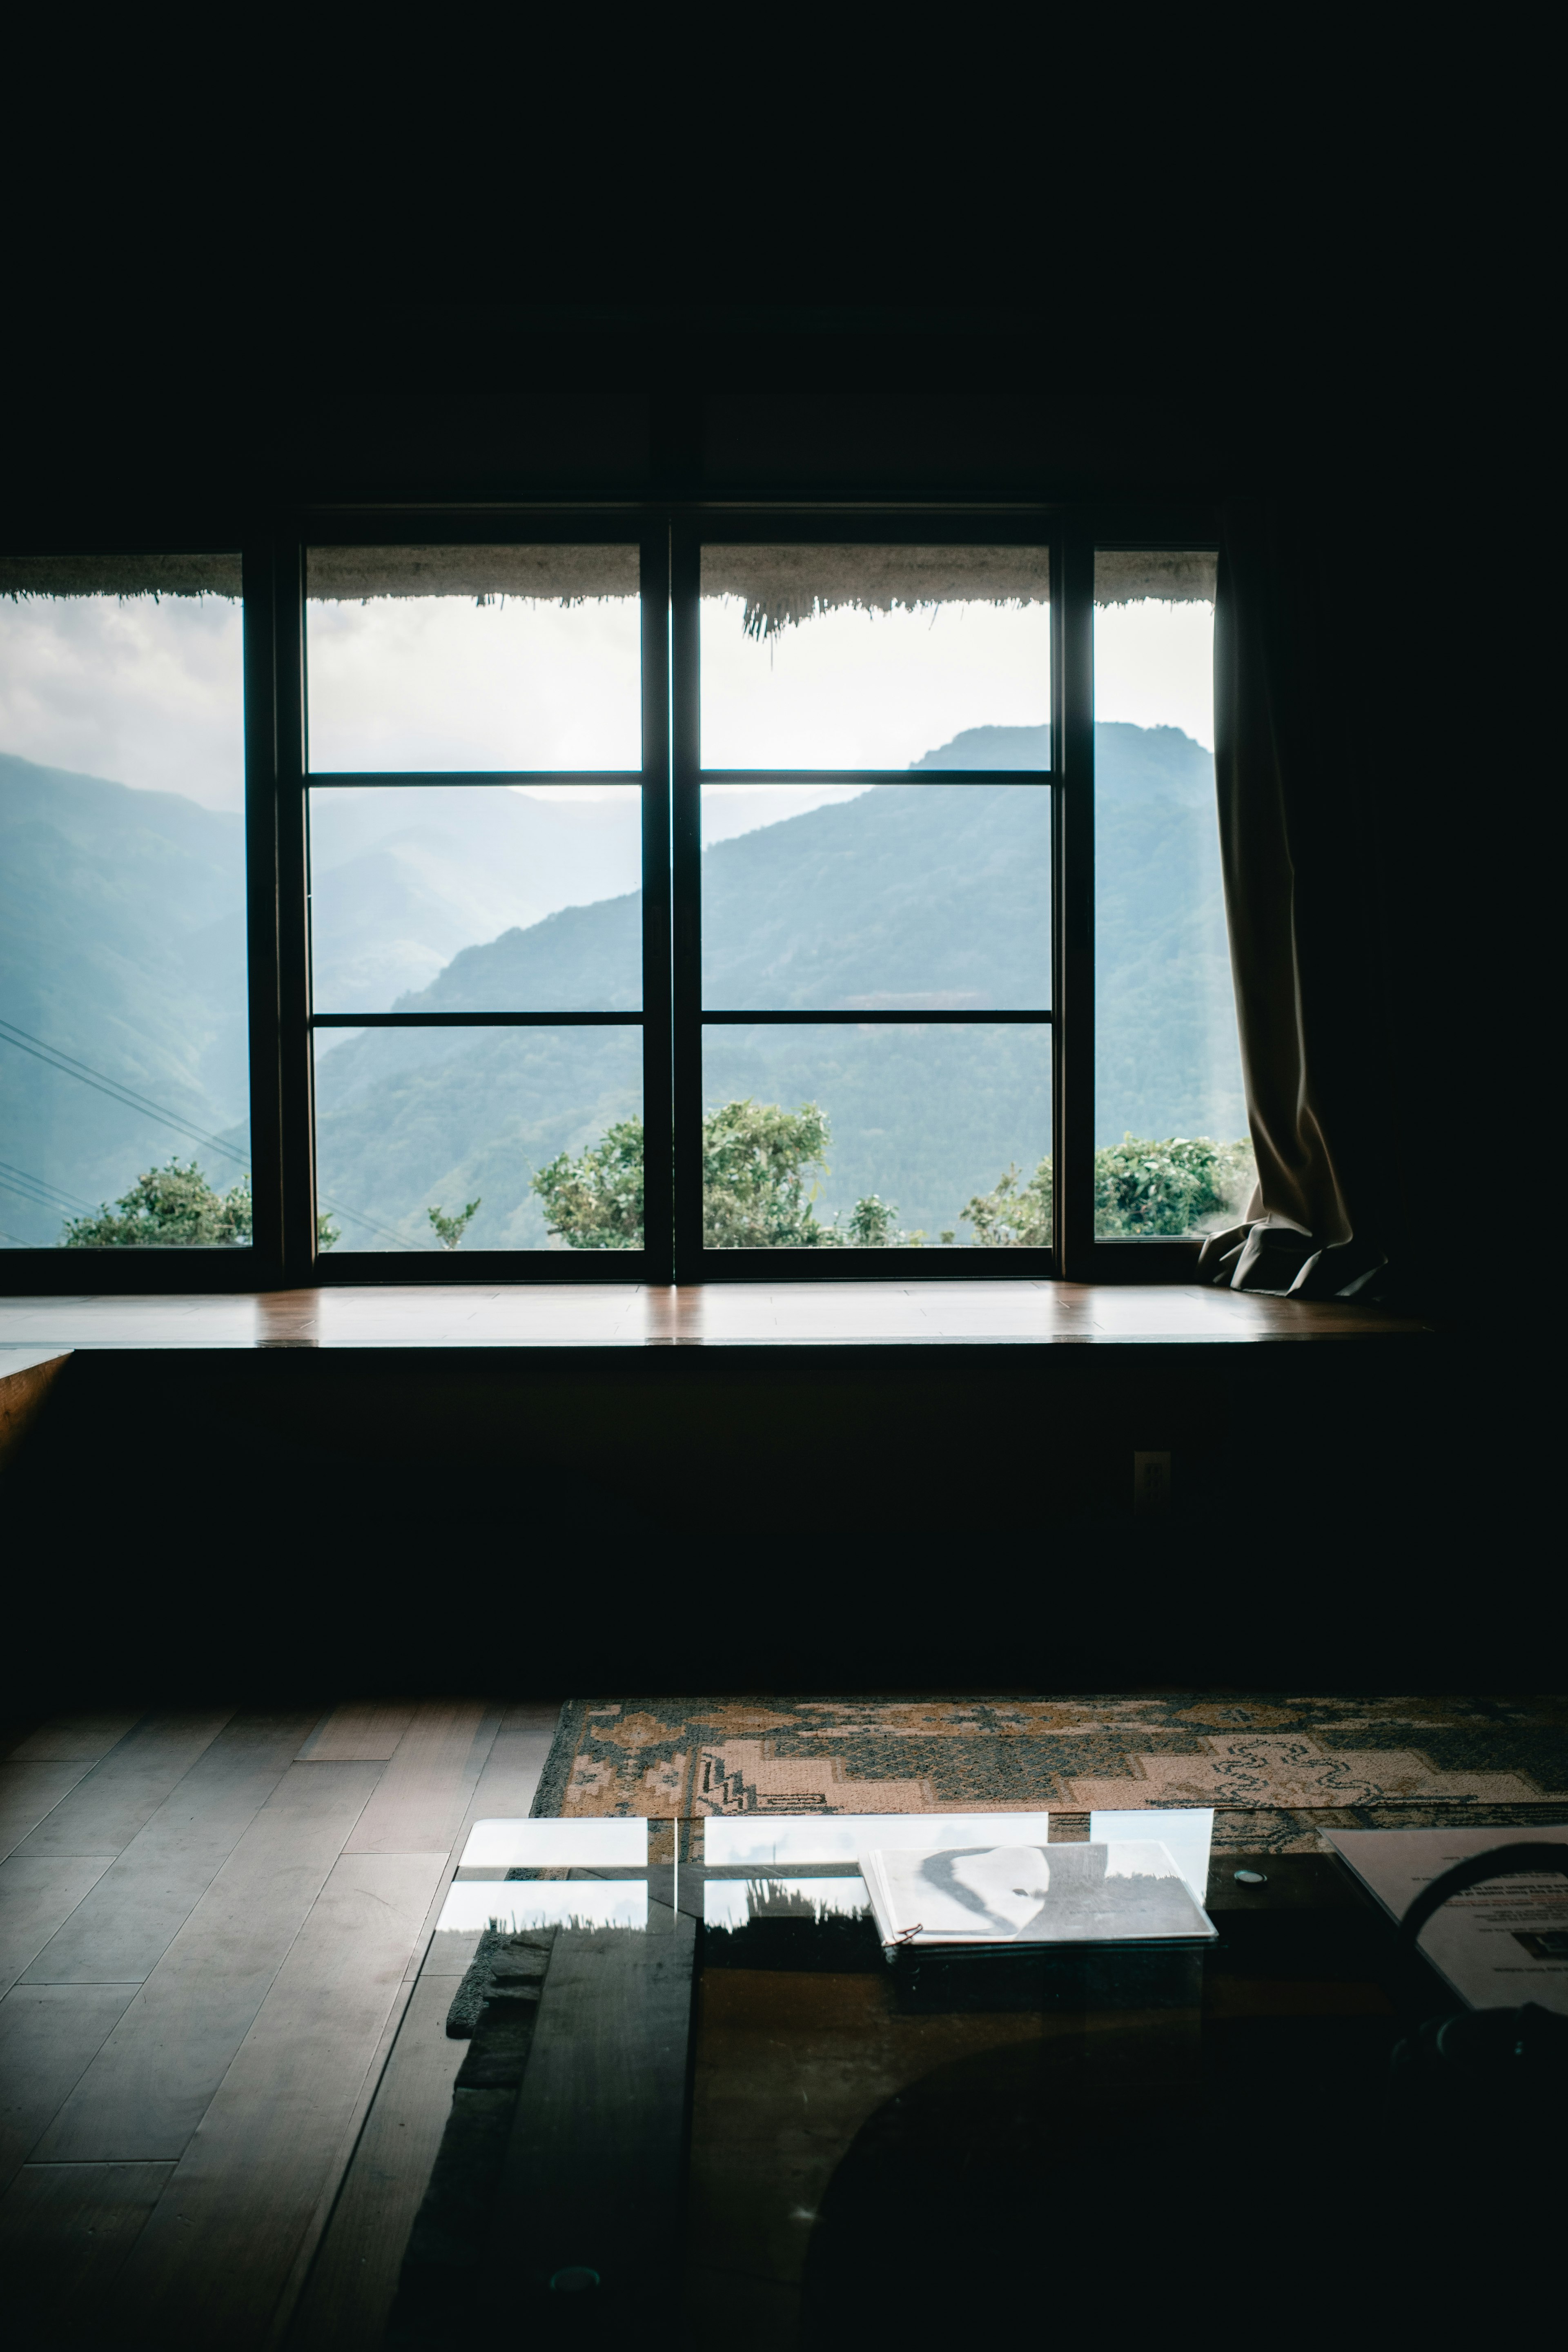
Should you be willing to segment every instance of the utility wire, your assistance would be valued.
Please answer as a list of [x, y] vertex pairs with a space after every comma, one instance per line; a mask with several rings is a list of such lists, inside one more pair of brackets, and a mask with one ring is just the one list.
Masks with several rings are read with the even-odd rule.
[[181, 1134], [247, 1166], [248, 1155], [149, 1101], [146, 1097], [80, 1063], [9, 1023], [0, 1019], [0, 1036], [50, 1066], [55, 1067]]
[[30, 1189], [12, 1177], [0, 1174], [0, 1189], [55, 1217], [67, 1216], [76, 1213], [66, 1210], [42, 1192]]
[[[235, 1160], [249, 1173], [251, 1156], [164, 1110], [143, 1097], [8, 1022], [0, 1019], [0, 1037], [64, 1074], [75, 1077], [111, 1098]], [[417, 1254], [431, 1254], [427, 1245], [412, 1242], [368, 1216], [319, 1194], [319, 1204], [331, 1214], [345, 1217], [395, 1243], [399, 1248]]]
[[53, 1196], [53, 1202], [64, 1208], [90, 1213], [93, 1205], [53, 1183], [51, 1180], [37, 1177], [29, 1171], [0, 1160], [0, 1171], [25, 1184], [35, 1187], [40, 1192]]

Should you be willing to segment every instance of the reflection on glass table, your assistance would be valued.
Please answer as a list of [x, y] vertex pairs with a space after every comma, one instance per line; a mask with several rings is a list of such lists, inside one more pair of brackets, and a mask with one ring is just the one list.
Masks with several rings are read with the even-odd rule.
[[581, 1868], [644, 1867], [648, 1860], [648, 1822], [644, 1818], [509, 1818], [483, 1819], [473, 1824], [460, 1858], [463, 1868], [574, 1867]]
[[[1318, 2211], [1327, 2178], [1371, 2200], [1390, 2046], [1404, 1993], [1394, 1929], [1328, 1853], [1229, 1854], [1210, 1873], [1207, 1808], [1096, 1811], [1096, 1839], [1052, 1837], [1045, 1814], [713, 1816], [690, 1821], [486, 1822], [465, 1846], [464, 1869], [548, 1871], [549, 1877], [464, 1879], [448, 1891], [438, 1960], [472, 2042], [427, 2201], [429, 2230], [413, 2238], [403, 2292], [436, 2295], [473, 2331], [500, 2309], [548, 2311], [563, 2268], [592, 2269], [603, 2329], [679, 2344], [730, 2337], [766, 2351], [973, 2334], [980, 2320], [1031, 2342], [1052, 2315], [1084, 2335], [1113, 2319], [1155, 2330], [1213, 2233], [1221, 2188], [1225, 2231], [1261, 2243], [1288, 2213]], [[999, 1866], [1030, 1852], [1066, 1884], [1111, 1853], [1157, 1853], [1189, 1916], [1204, 1888], [1220, 1936], [1205, 1942], [885, 1951], [858, 1857], [955, 1855]], [[421, 2286], [419, 2249], [449, 2247], [477, 2231], [471, 2274], [434, 2258]]]
[[437, 1922], [438, 1935], [476, 1934], [491, 1926], [505, 1935], [546, 1927], [582, 1929], [615, 1927], [646, 1932], [649, 1926], [649, 1889], [647, 1880], [604, 1881], [584, 1876], [529, 1881], [459, 1881], [450, 1887]]
[[893, 1847], [914, 1852], [930, 1852], [996, 1840], [1004, 1831], [1008, 1843], [1044, 1843], [1048, 1836], [1048, 1811], [992, 1811], [961, 1813], [855, 1814], [709, 1816], [703, 1822], [705, 1863], [709, 1865], [851, 1862], [870, 1847]]

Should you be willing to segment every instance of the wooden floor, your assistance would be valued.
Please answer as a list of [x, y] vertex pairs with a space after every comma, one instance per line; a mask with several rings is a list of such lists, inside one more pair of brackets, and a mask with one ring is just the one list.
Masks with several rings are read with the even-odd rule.
[[555, 1706], [457, 1700], [272, 1715], [226, 1710], [55, 1720], [14, 1745], [0, 1766], [0, 2287], [9, 2343], [43, 2346], [368, 2347], [379, 2342], [406, 2238], [433, 2162], [465, 2044], [445, 2039], [445, 2015], [463, 1955], [444, 1954], [422, 1973], [440, 1904], [472, 1820], [529, 1811], [556, 1720]]
[[286, 1292], [156, 1297], [72, 1297], [0, 1299], [0, 1349], [98, 1348], [397, 1348], [810, 1344], [1249, 1342], [1416, 1332], [1427, 1327], [1374, 1307], [1265, 1297], [1194, 1285], [1091, 1286], [1046, 1282], [902, 1282], [656, 1286], [624, 1285], [349, 1286]]

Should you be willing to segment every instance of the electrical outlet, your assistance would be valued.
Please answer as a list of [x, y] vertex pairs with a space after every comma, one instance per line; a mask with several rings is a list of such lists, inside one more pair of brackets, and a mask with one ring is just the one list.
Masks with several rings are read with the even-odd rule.
[[1172, 1454], [1168, 1451], [1136, 1451], [1133, 1455], [1133, 1511], [1138, 1516], [1156, 1516], [1165, 1513], [1170, 1508], [1172, 1480]]

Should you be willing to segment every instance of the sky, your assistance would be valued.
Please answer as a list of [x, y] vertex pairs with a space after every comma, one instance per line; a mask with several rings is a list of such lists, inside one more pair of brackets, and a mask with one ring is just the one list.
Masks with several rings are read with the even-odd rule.
[[[560, 608], [516, 601], [485, 606], [451, 597], [309, 607], [310, 752], [316, 771], [552, 766], [566, 769], [635, 767], [638, 759], [638, 622], [634, 600]], [[763, 645], [743, 635], [739, 601], [723, 598], [703, 606], [703, 758], [712, 766], [904, 766], [973, 725], [1040, 725], [1049, 718], [1047, 610], [949, 604], [933, 613], [823, 614]], [[0, 604], [0, 751], [142, 788], [174, 791], [214, 808], [239, 809], [243, 779], [240, 608], [224, 600], [88, 598]], [[1096, 716], [1142, 725], [1172, 724], [1212, 748], [1211, 606], [1150, 604], [1096, 614]], [[723, 786], [705, 793], [705, 835], [711, 840], [849, 794], [840, 786], [805, 784], [781, 792]]]

